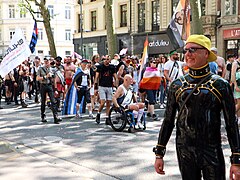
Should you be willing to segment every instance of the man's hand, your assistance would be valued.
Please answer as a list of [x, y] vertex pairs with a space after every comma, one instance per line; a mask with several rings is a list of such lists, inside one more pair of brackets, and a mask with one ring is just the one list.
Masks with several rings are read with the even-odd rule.
[[230, 178], [229, 176], [230, 180], [240, 180], [240, 166], [238, 165], [231, 165], [230, 170]]
[[164, 167], [164, 163], [163, 159], [160, 159], [156, 158], [154, 166], [155, 168], [155, 170], [158, 174], [165, 175], [165, 171], [163, 171]]

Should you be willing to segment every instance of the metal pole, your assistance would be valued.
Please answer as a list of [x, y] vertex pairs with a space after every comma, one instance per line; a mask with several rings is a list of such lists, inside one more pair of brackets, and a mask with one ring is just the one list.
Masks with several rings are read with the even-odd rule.
[[83, 19], [82, 8], [82, 3], [83, 5], [82, 1], [84, 0], [80, 0], [80, 32], [81, 36], [80, 45], [80, 54], [83, 58]]

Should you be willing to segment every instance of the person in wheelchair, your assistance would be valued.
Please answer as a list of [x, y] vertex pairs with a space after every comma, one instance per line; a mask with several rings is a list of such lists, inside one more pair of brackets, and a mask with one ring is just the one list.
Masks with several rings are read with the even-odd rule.
[[143, 126], [141, 122], [141, 119], [143, 115], [144, 111], [144, 103], [141, 103], [137, 102], [137, 99], [132, 92], [130, 88], [132, 83], [133, 83], [133, 79], [131, 75], [130, 74], [126, 74], [124, 77], [124, 81], [117, 89], [112, 99], [114, 105], [120, 112], [122, 108], [126, 110], [130, 110], [133, 111], [134, 117], [136, 120], [137, 118], [137, 123], [135, 127], [136, 128], [143, 129]]

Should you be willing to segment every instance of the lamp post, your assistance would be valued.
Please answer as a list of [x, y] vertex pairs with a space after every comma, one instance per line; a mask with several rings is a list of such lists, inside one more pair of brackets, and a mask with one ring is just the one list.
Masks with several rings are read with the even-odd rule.
[[79, 0], [80, 8], [80, 37], [81, 35], [80, 40], [80, 54], [83, 58], [83, 19], [82, 8], [83, 0]]

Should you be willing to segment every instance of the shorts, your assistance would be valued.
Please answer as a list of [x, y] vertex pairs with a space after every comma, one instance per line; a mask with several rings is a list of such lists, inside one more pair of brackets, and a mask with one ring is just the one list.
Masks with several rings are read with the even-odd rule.
[[154, 105], [156, 102], [156, 90], [146, 90], [147, 95], [147, 99], [148, 99], [150, 105]]
[[94, 87], [90, 88], [90, 96], [93, 96], [94, 94]]
[[111, 102], [113, 93], [112, 87], [105, 87], [99, 86], [99, 94], [100, 100], [110, 100]]
[[77, 101], [78, 104], [81, 104], [83, 96], [84, 98], [87, 103], [91, 103], [89, 90], [86, 88], [79, 88], [81, 89], [77, 91], [78, 98]]
[[66, 79], [66, 85], [70, 86], [72, 82], [72, 78], [68, 79]]

